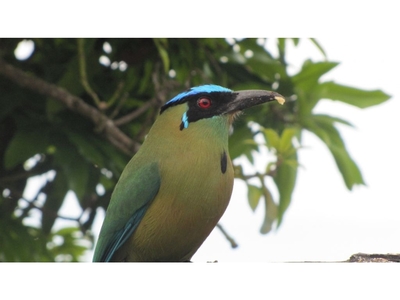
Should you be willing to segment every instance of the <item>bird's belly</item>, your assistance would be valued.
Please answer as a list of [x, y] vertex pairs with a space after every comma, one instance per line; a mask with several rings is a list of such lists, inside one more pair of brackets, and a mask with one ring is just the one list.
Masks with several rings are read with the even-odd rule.
[[216, 225], [228, 205], [233, 185], [233, 171], [230, 164], [226, 174], [220, 172], [202, 179], [202, 181], [186, 179], [175, 186], [174, 184], [162, 185], [158, 194], [149, 208], [130, 240], [122, 246], [117, 256], [125, 256], [122, 260], [133, 261], [188, 261], [201, 245]]

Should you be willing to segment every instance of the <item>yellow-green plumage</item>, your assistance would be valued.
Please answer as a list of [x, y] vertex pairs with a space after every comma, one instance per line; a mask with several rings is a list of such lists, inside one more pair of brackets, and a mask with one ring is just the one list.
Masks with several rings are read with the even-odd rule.
[[193, 88], [176, 96], [163, 107], [160, 115], [152, 127], [140, 149], [127, 165], [113, 192], [92, 261], [189, 261], [213, 229], [226, 209], [232, 192], [234, 175], [228, 149], [228, 138], [230, 126], [236, 113], [245, 108], [269, 101], [283, 98], [277, 93], [265, 91], [247, 91], [235, 92], [219, 86], [211, 85]]
[[[132, 237], [116, 253], [113, 260], [146, 261], [184, 261], [189, 260], [215, 226], [227, 207], [231, 195], [233, 184], [233, 169], [229, 157], [227, 171], [223, 174], [221, 170], [221, 155], [228, 152], [228, 136], [229, 124], [227, 116], [217, 117], [210, 122], [206, 120], [201, 120], [191, 125], [183, 132], [179, 130], [180, 119], [186, 109], [186, 105], [180, 105], [163, 112], [163, 118], [158, 118], [148, 135], [140, 151], [132, 160], [127, 167], [127, 172], [134, 170], [137, 165], [145, 164], [151, 162], [157, 162], [160, 170], [161, 184], [158, 193]], [[171, 130], [171, 125], [175, 126], [177, 130]], [[171, 149], [179, 149], [178, 153]], [[173, 137], [174, 133], [180, 137]]]

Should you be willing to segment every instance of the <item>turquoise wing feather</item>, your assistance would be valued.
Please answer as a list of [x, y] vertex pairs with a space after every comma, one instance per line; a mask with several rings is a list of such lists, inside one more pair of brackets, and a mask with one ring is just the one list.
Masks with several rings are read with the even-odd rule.
[[157, 163], [150, 163], [137, 168], [133, 162], [132, 164], [128, 164], [114, 190], [109, 205], [96, 247], [93, 262], [107, 262], [111, 260], [115, 252], [133, 233], [139, 224], [150, 204], [157, 194], [159, 189], [161, 180]]

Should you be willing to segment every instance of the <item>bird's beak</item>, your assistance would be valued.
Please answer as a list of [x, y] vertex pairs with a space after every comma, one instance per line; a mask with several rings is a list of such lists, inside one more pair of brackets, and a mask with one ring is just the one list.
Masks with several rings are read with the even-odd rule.
[[285, 101], [285, 98], [281, 95], [275, 92], [262, 90], [245, 90], [241, 91], [237, 91], [233, 92], [233, 99], [227, 104], [227, 108], [226, 112], [231, 114], [260, 104], [276, 100], [282, 105]]

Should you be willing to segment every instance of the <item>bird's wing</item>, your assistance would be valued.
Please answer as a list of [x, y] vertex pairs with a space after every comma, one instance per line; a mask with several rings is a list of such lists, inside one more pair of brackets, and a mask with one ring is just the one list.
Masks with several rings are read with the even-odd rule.
[[127, 166], [113, 192], [111, 199], [95, 250], [93, 261], [104, 262], [110, 261], [115, 252], [131, 235], [137, 227], [144, 215], [148, 207], [158, 192], [160, 185], [160, 177], [158, 163], [149, 163], [141, 167]]

